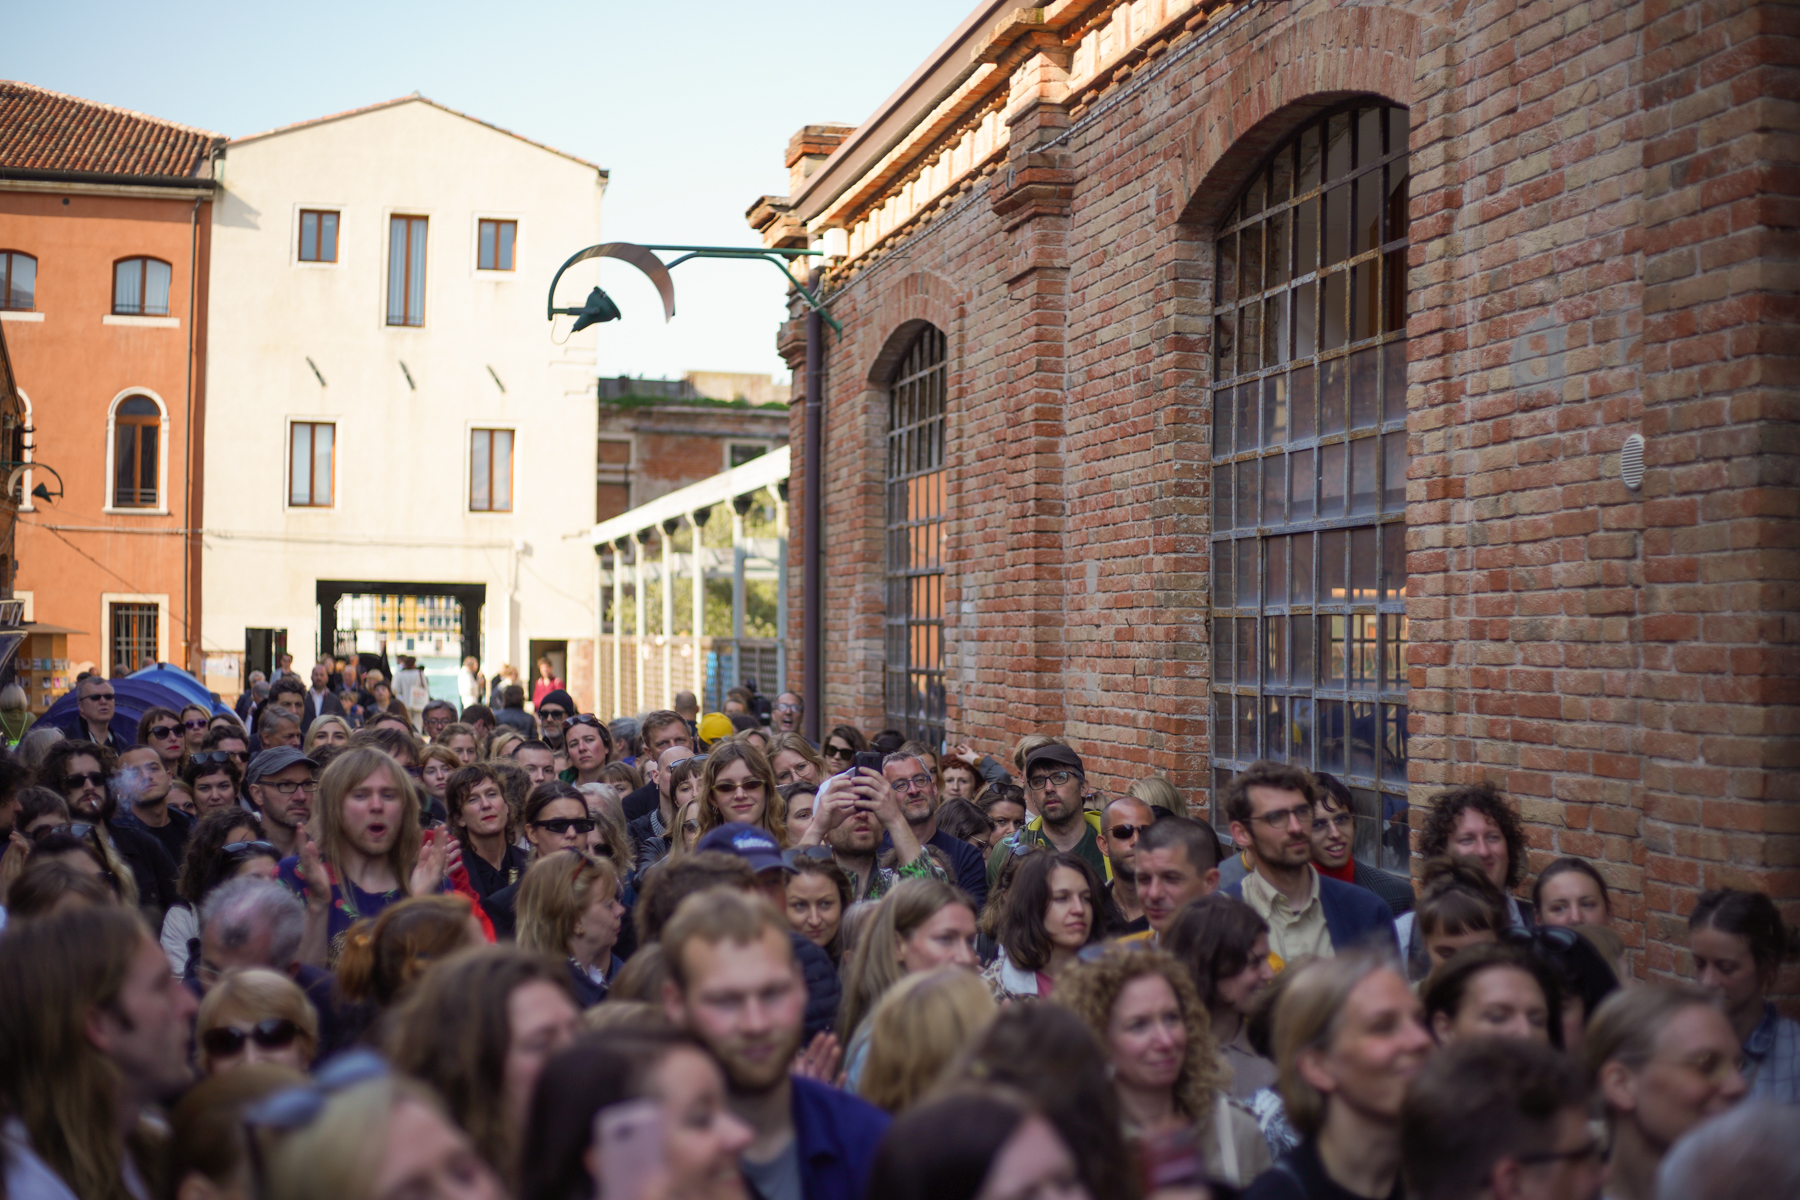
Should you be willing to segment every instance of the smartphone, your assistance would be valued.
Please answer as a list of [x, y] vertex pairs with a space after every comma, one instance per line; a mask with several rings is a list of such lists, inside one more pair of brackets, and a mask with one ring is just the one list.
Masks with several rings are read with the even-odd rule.
[[599, 1200], [640, 1200], [666, 1170], [662, 1105], [652, 1100], [636, 1100], [608, 1106], [595, 1114], [594, 1141], [600, 1159]]
[[856, 753], [853, 757], [853, 769], [869, 769], [879, 773], [882, 769], [882, 755], [876, 751], [865, 751]]

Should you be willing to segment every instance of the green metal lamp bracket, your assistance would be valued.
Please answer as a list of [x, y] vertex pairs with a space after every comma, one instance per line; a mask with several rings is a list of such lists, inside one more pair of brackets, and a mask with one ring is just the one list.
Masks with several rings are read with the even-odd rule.
[[[548, 315], [552, 318], [560, 314], [581, 316], [583, 309], [556, 309], [554, 302], [555, 289], [563, 274], [577, 263], [598, 257], [613, 257], [628, 262], [642, 270], [658, 288], [664, 302], [666, 320], [674, 314], [673, 286], [667, 272], [691, 259], [764, 260], [775, 266], [804, 300], [841, 338], [843, 331], [842, 324], [827, 311], [828, 301], [823, 301], [792, 273], [788, 264], [799, 258], [824, 255], [822, 251], [807, 249], [664, 245], [637, 245], [626, 243], [609, 243], [587, 248], [573, 256], [559, 268], [551, 283]], [[677, 253], [679, 257], [665, 264], [655, 256], [654, 251]]]

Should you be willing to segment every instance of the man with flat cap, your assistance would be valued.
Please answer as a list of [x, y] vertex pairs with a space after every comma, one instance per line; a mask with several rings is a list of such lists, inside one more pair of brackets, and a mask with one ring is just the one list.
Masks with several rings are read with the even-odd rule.
[[1045, 844], [1059, 851], [1076, 854], [1090, 864], [1102, 879], [1111, 880], [1110, 864], [1100, 842], [1101, 813], [1085, 811], [1086, 776], [1082, 758], [1069, 746], [1054, 741], [1034, 748], [1027, 756], [1024, 769], [1027, 798], [1036, 804], [1037, 813], [1010, 840], [995, 847], [988, 860], [988, 878], [991, 887], [1008, 855], [1017, 847]]
[[265, 839], [279, 850], [282, 858], [298, 855], [300, 848], [300, 831], [311, 818], [316, 790], [317, 763], [297, 748], [283, 747], [262, 751], [250, 760], [246, 773], [246, 787], [253, 805], [262, 818]]

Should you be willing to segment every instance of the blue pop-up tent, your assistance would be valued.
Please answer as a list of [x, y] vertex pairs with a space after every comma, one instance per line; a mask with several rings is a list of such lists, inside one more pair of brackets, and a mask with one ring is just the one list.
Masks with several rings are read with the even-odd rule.
[[[160, 666], [146, 669], [125, 678], [110, 680], [115, 694], [115, 714], [110, 723], [111, 730], [127, 745], [135, 743], [138, 723], [145, 712], [154, 707], [163, 707], [178, 712], [191, 704], [200, 704], [213, 713], [230, 713], [230, 709], [214, 700], [209, 692], [191, 674], [172, 667]], [[78, 706], [73, 691], [53, 702], [38, 722], [66, 728], [77, 720]]]

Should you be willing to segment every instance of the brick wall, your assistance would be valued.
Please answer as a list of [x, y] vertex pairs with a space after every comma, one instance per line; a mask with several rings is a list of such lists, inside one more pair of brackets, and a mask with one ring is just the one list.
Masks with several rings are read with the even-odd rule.
[[[884, 382], [915, 321], [948, 333], [949, 602], [946, 622], [951, 734], [997, 750], [1031, 729], [1058, 730], [1080, 745], [1105, 790], [1159, 771], [1197, 800], [1208, 798], [1212, 229], [1262, 156], [1313, 113], [1356, 94], [1411, 108], [1407, 514], [1411, 803], [1451, 783], [1491, 779], [1522, 806], [1536, 866], [1569, 852], [1603, 863], [1638, 971], [1676, 972], [1683, 917], [1700, 887], [1737, 882], [1800, 902], [1800, 806], [1788, 767], [1795, 753], [1794, 453], [1797, 107], [1776, 76], [1795, 54], [1790, 7], [1743, 2], [1334, 5], [1269, 1], [1195, 11], [1173, 0], [1116, 6], [1138, 48], [1109, 74], [1092, 75], [1069, 40], [1035, 32], [1003, 80], [1004, 149], [983, 163], [923, 149], [869, 212], [927, 178], [939, 197], [836, 268], [829, 283], [845, 334], [827, 339], [825, 719], [881, 727]], [[1618, 449], [1632, 432], [1647, 438], [1647, 475], [1635, 492], [1619, 480]], [[794, 406], [792, 487], [803, 488], [801, 406]], [[801, 365], [790, 324], [782, 346]], [[939, 162], [966, 164], [947, 183]]]

